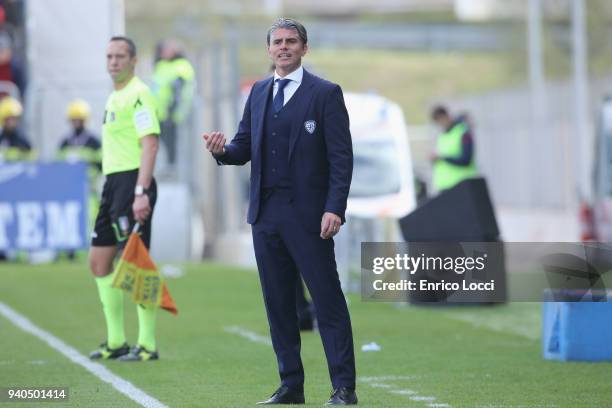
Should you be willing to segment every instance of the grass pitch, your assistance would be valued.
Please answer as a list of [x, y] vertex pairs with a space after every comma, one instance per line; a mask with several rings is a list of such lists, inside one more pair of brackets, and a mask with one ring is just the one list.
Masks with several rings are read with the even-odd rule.
[[[539, 335], [540, 305], [525, 303], [488, 307], [422, 308], [361, 301], [358, 296], [349, 296], [355, 339], [360, 407], [489, 407], [612, 407], [612, 363], [562, 363], [542, 360]], [[186, 275], [168, 283], [180, 309], [178, 318], [161, 311], [158, 323], [158, 341], [161, 361], [145, 363], [104, 362], [112, 371], [170, 407], [249, 407], [268, 396], [278, 385], [275, 358], [271, 347], [227, 331], [232, 326], [263, 336], [269, 336], [257, 274], [252, 271], [205, 263], [186, 265]], [[103, 318], [94, 281], [84, 264], [61, 263], [41, 266], [0, 264], [0, 300], [85, 355], [105, 338]], [[0, 316], [0, 386], [69, 386], [71, 396], [67, 403], [0, 404], [8, 406], [133, 407], [138, 405], [37, 339]], [[307, 405], [322, 406], [331, 391], [321, 342], [317, 332], [302, 335], [302, 352], [306, 375], [305, 389]], [[136, 307], [126, 301], [126, 326], [129, 342], [136, 340]], [[377, 352], [362, 352], [361, 345], [375, 341], [383, 348]]]

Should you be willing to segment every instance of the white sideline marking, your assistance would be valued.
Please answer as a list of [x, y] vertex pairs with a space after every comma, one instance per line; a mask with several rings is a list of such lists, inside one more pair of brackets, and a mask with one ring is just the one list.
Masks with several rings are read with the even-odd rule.
[[412, 395], [416, 394], [416, 392], [412, 390], [405, 389], [401, 389], [399, 390], [392, 390], [391, 393], [401, 395]]
[[0, 301], [0, 314], [24, 331], [33, 335], [49, 345], [49, 346], [62, 354], [74, 363], [81, 366], [101, 380], [110, 384], [115, 389], [140, 405], [149, 408], [168, 408], [167, 406], [138, 388], [128, 381], [114, 374], [103, 365], [99, 363], [93, 362], [76, 350], [48, 332], [35, 325], [28, 319]]
[[378, 388], [390, 388], [393, 387], [389, 384], [383, 383], [371, 383], [369, 384], [371, 387]]
[[417, 401], [433, 401], [437, 398], [429, 396], [412, 396], [411, 395], [410, 400]]
[[417, 378], [417, 376], [363, 376], [359, 377], [360, 381], [365, 382], [390, 381], [406, 381], [413, 380]]
[[237, 326], [230, 326], [223, 329], [228, 333], [236, 334], [249, 340], [256, 343], [272, 346], [272, 342], [270, 338], [259, 334], [244, 328]]
[[395, 395], [407, 396], [411, 401], [427, 403], [427, 408], [453, 408], [448, 403], [434, 403], [437, 397], [429, 396], [419, 396], [416, 391], [408, 389], [402, 389], [395, 385], [387, 383], [390, 382], [394, 382], [404, 380], [410, 380], [415, 378], [415, 376], [375, 376], [371, 377], [360, 377], [359, 380], [374, 388], [382, 388]]

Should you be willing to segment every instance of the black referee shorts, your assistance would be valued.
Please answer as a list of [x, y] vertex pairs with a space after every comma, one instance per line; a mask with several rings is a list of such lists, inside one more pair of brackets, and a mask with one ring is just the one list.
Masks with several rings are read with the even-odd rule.
[[[116, 245], [121, 249], [123, 249], [135, 224], [132, 207], [135, 198], [134, 193], [138, 175], [138, 169], [115, 173], [108, 175], [104, 184], [101, 201], [91, 241], [91, 246], [112, 246]], [[151, 222], [157, 195], [156, 181], [153, 179], [147, 192], [152, 210], [150, 215], [145, 222], [139, 229], [139, 233], [146, 247], [150, 248], [151, 228]]]

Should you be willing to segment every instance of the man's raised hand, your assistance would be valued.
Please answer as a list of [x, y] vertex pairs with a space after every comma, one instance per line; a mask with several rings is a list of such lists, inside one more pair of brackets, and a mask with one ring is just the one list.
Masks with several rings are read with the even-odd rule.
[[206, 149], [215, 155], [221, 155], [225, 152], [224, 147], [226, 140], [224, 134], [220, 132], [213, 132], [209, 133], [204, 133], [203, 138], [206, 143]]

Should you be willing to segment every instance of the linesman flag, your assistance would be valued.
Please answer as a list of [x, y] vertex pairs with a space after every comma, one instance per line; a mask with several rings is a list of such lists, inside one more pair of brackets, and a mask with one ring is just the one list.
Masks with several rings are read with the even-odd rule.
[[131, 234], [121, 257], [115, 269], [115, 276], [113, 280], [112, 286], [123, 290], [131, 295], [133, 301], [138, 304], [151, 305], [157, 306], [170, 312], [176, 315], [178, 314], [178, 310], [174, 301], [169, 292], [167, 285], [156, 266], [151, 259], [148, 251], [138, 233], [139, 224], [136, 224]]

